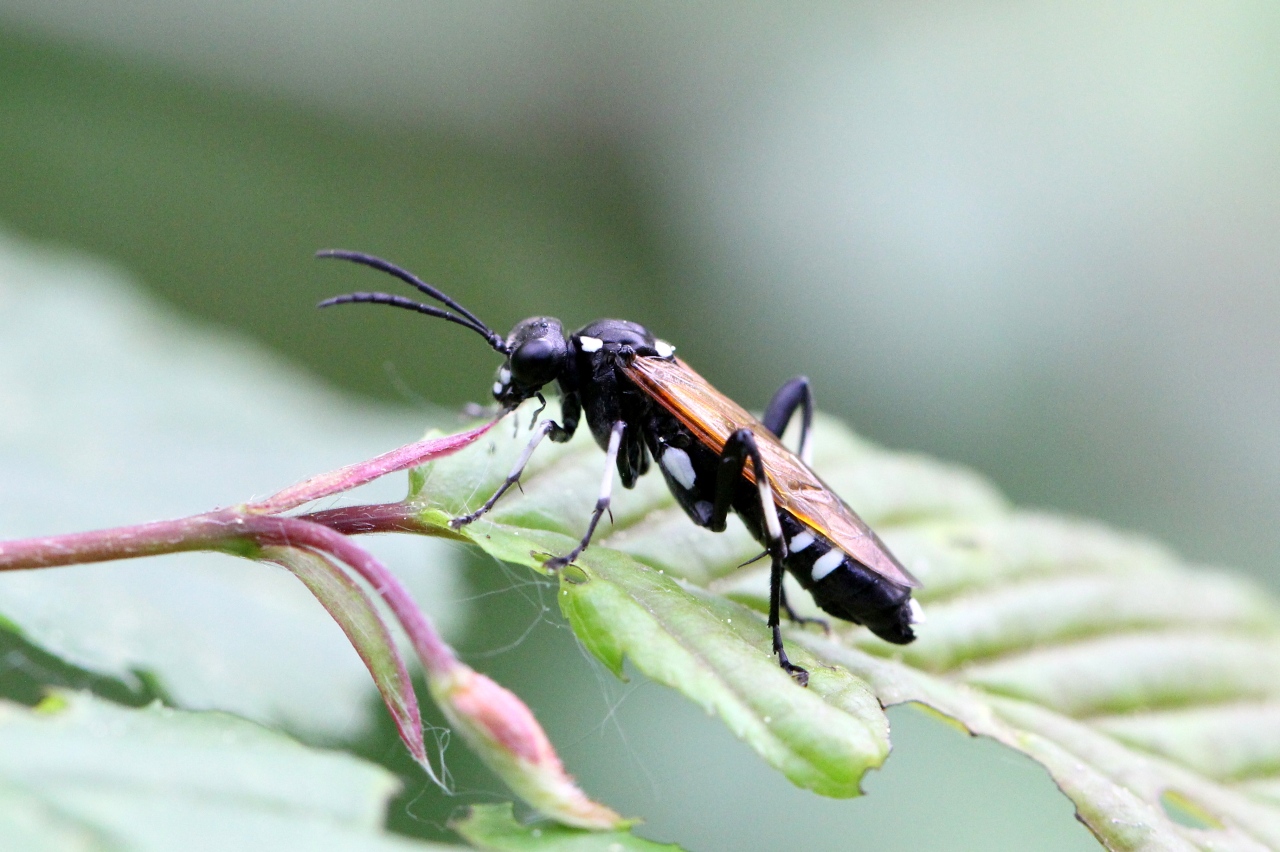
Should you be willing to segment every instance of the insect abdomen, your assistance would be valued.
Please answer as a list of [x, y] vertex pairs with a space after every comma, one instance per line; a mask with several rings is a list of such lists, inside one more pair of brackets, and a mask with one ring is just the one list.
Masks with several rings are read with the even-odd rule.
[[[785, 510], [777, 509], [788, 552], [782, 564], [812, 596], [821, 609], [836, 618], [865, 625], [880, 638], [896, 644], [907, 644], [915, 638], [911, 626], [915, 617], [911, 605], [911, 591], [870, 570]], [[666, 411], [655, 407], [646, 424], [645, 437], [674, 497], [695, 524], [708, 527], [711, 517], [719, 455], [697, 439]], [[744, 477], [737, 488], [732, 506], [754, 538], [766, 547], [768, 538], [757, 487]]]
[[880, 638], [896, 644], [907, 644], [915, 638], [911, 625], [914, 620], [910, 589], [895, 584], [869, 569], [788, 514], [783, 512], [782, 525], [788, 544], [788, 553], [783, 565], [811, 595], [822, 610], [837, 618], [865, 625]]

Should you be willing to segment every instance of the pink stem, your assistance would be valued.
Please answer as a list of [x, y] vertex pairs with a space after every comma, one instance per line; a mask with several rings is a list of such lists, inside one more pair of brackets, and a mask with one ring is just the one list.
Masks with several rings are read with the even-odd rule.
[[352, 489], [385, 475], [419, 465], [431, 460], [452, 454], [477, 440], [505, 416], [505, 412], [493, 420], [473, 430], [455, 435], [426, 439], [388, 452], [374, 458], [319, 475], [287, 488], [260, 502], [248, 504], [245, 510], [258, 514], [275, 514], [293, 509], [306, 503]]
[[349, 573], [338, 567], [326, 555], [300, 549], [268, 546], [263, 549], [262, 558], [280, 565], [294, 573], [311, 591], [336, 620], [372, 676], [382, 696], [401, 739], [414, 757], [435, 778], [434, 771], [430, 766], [424, 744], [420, 711], [408, 671], [389, 634], [381, 617], [374, 612], [379, 639], [386, 645], [395, 670], [395, 678], [380, 677], [380, 668], [359, 626], [340, 615], [341, 607], [331, 608], [336, 599], [326, 596], [323, 586], [318, 586], [306, 560], [317, 560], [343, 588], [345, 595], [360, 601], [372, 611], [373, 606], [366, 593]]
[[[456, 662], [455, 656], [418, 608], [405, 588], [380, 562], [341, 533], [311, 520], [255, 515], [245, 516], [228, 509], [203, 515], [77, 534], [27, 539], [0, 543], [0, 571], [44, 568], [197, 550], [221, 550], [248, 554], [261, 545], [301, 546], [333, 555], [365, 578], [388, 604], [410, 638], [427, 671], [432, 675], [449, 671]], [[410, 529], [409, 515], [392, 503], [384, 506], [354, 507], [353, 518], [371, 516], [377, 530]]]
[[300, 519], [317, 523], [346, 535], [393, 532], [421, 533], [438, 535], [444, 534], [440, 529], [423, 525], [417, 518], [417, 512], [409, 503], [395, 503], [362, 505], [328, 509], [302, 515]]
[[[0, 571], [54, 567], [187, 551], [216, 549], [235, 552], [253, 548], [245, 525], [251, 516], [272, 515], [367, 483], [376, 478], [454, 453], [477, 440], [503, 418], [504, 414], [477, 428], [460, 434], [423, 440], [391, 451], [370, 460], [322, 474], [285, 489], [262, 501], [237, 509], [224, 509], [185, 518], [73, 534], [0, 542]], [[371, 507], [366, 511], [379, 526], [357, 531], [403, 531], [432, 532], [410, 522], [411, 514], [393, 509], [394, 503], [383, 507]], [[333, 516], [347, 524], [361, 511], [358, 507], [346, 513]], [[402, 526], [391, 525], [397, 516]]]
[[370, 583], [391, 609], [413, 644], [429, 676], [443, 676], [457, 666], [456, 656], [419, 609], [405, 587], [374, 557], [339, 532], [311, 521], [294, 518], [259, 516], [246, 519], [245, 525], [253, 539], [258, 542], [294, 547], [302, 546], [331, 555], [348, 565]]
[[162, 521], [73, 534], [0, 542], [0, 571], [31, 569], [97, 562], [195, 550], [228, 550], [233, 552], [253, 547], [245, 528], [246, 517], [232, 510], [217, 511], [175, 520]]

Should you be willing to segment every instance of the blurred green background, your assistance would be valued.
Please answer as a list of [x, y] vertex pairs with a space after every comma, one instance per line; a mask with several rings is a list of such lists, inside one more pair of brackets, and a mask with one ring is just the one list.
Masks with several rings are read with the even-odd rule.
[[[496, 361], [481, 341], [454, 327], [389, 310], [312, 311], [318, 297], [394, 284], [352, 267], [309, 260], [317, 247], [359, 248], [392, 258], [446, 289], [501, 331], [528, 314], [552, 313], [575, 325], [610, 314], [649, 324], [724, 391], [758, 409], [785, 378], [804, 371], [814, 380], [820, 405], [877, 441], [974, 465], [1022, 504], [1094, 517], [1161, 538], [1195, 560], [1238, 567], [1280, 590], [1280, 156], [1280, 11], [1272, 4], [717, 4], [222, 2], [0, 0], [0, 229], [102, 256], [130, 273], [157, 298], [197, 320], [236, 330], [372, 404], [422, 410], [484, 399]], [[542, 607], [487, 564], [467, 574], [478, 594], [464, 649], [515, 648], [475, 662], [529, 699], [590, 791], [649, 820], [647, 833], [701, 848], [762, 848], [1090, 848], [1092, 842], [1037, 768], [908, 711], [894, 711], [896, 755], [862, 801], [820, 802], [785, 788], [717, 726], [651, 685], [614, 686], [551, 620], [522, 640]], [[464, 795], [441, 806], [411, 792], [392, 820], [397, 829], [435, 836], [449, 808], [497, 790], [454, 749]], [[371, 736], [365, 753], [394, 762], [395, 748]]]

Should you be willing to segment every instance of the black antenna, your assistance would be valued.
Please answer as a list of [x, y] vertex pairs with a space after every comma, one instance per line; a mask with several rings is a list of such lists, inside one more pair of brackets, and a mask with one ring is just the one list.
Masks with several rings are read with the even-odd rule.
[[322, 259], [332, 258], [350, 261], [388, 273], [458, 312], [456, 314], [403, 297], [384, 293], [357, 292], [323, 300], [316, 306], [322, 308], [338, 304], [357, 303], [384, 304], [422, 313], [456, 323], [479, 333], [495, 350], [504, 355], [509, 354], [509, 350], [503, 338], [491, 329], [472, 313], [446, 294], [404, 269], [382, 258], [358, 252], [338, 249], [330, 249], [317, 252], [315, 256]]

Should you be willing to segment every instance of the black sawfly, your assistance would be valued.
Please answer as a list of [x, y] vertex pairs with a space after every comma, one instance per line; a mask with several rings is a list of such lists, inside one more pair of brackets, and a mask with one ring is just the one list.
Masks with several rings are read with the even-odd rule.
[[[624, 487], [631, 488], [655, 459], [675, 499], [696, 525], [723, 532], [729, 510], [734, 510], [771, 559], [769, 622], [775, 654], [782, 668], [804, 685], [809, 673], [788, 661], [780, 630], [780, 613], [801, 621], [786, 601], [782, 572], [789, 571], [828, 615], [864, 625], [885, 641], [903, 645], [915, 639], [912, 627], [922, 616], [910, 590], [921, 585], [891, 553], [881, 540], [809, 467], [813, 399], [808, 379], [799, 376], [783, 385], [759, 420], [729, 399], [674, 355], [674, 347], [634, 322], [610, 319], [595, 321], [567, 335], [559, 319], [537, 316], [518, 323], [504, 339], [452, 298], [407, 271], [381, 258], [347, 250], [324, 250], [316, 256], [346, 260], [388, 273], [443, 305], [444, 309], [387, 293], [358, 292], [323, 300], [320, 307], [352, 303], [382, 304], [412, 310], [461, 325], [481, 335], [504, 358], [491, 393], [505, 413], [534, 397], [545, 406], [542, 390], [554, 381], [560, 388], [561, 419], [542, 419], [508, 477], [482, 507], [451, 522], [458, 529], [485, 514], [519, 478], [540, 440], [569, 441], [584, 414], [591, 433], [607, 457], [604, 479], [584, 537], [571, 551], [545, 563], [552, 571], [568, 565], [586, 549], [601, 519], [610, 506], [614, 466]], [[802, 415], [798, 456], [778, 440], [798, 408]]]

